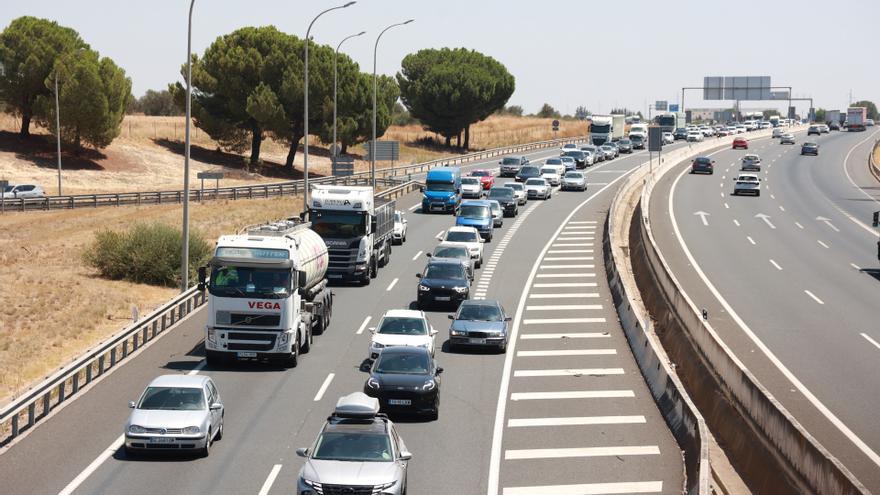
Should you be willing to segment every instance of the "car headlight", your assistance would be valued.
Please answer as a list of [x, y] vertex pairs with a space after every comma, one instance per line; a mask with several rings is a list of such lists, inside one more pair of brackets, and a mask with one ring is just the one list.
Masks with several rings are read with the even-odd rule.
[[396, 484], [396, 481], [394, 481], [387, 483], [378, 485], [374, 485], [373, 490], [374, 493], [383, 491], [388, 489], [392, 487]]
[[301, 478], [302, 483], [307, 486], [311, 488], [316, 492], [319, 494], [323, 494], [323, 487], [321, 483], [320, 483], [303, 478]]
[[379, 381], [372, 377], [370, 378], [369, 378], [367, 382], [367, 386], [372, 389], [379, 389], [380, 387]]
[[429, 391], [433, 390], [436, 386], [435, 380], [431, 379], [432, 380], [427, 380], [421, 388], [422, 391]]
[[421, 291], [430, 291], [430, 288], [426, 286], [420, 284], [418, 287], [418, 290]]
[[186, 434], [197, 434], [201, 432], [201, 430], [199, 426], [188, 426], [183, 429], [183, 433]]
[[468, 287], [455, 287], [454, 290], [459, 293], [464, 293], [468, 291]]
[[457, 330], [450, 330], [450, 335], [453, 336], [462, 336], [466, 335], [466, 332], [465, 331]]
[[146, 428], [143, 427], [138, 425], [130, 425], [128, 429], [130, 433], [137, 434], [141, 434], [146, 433]]

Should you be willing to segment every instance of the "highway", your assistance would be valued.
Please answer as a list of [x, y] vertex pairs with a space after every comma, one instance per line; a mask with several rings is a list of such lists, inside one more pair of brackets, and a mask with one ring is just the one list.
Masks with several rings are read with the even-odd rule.
[[[651, 195], [650, 218], [658, 244], [673, 272], [698, 307], [707, 309], [712, 326], [745, 365], [821, 444], [828, 449], [873, 492], [880, 492], [880, 435], [876, 420], [880, 402], [876, 381], [880, 367], [880, 326], [878, 322], [880, 278], [877, 255], [877, 229], [870, 227], [872, 211], [880, 210], [880, 185], [867, 171], [866, 159], [880, 131], [870, 126], [866, 132], [840, 132], [808, 137], [821, 145], [819, 156], [800, 156], [800, 144], [808, 138], [799, 132], [796, 146], [780, 145], [776, 139], [753, 140], [748, 151], [723, 149], [711, 155], [716, 162], [714, 175], [688, 175], [689, 161], [663, 177]], [[731, 195], [741, 159], [748, 152], [763, 158], [761, 197]]]
[[[398, 423], [405, 442], [414, 455], [409, 467], [410, 494], [495, 494], [600, 492], [681, 493], [684, 481], [681, 452], [667, 428], [642, 379], [617, 320], [602, 268], [602, 223], [616, 189], [629, 172], [648, 159], [643, 151], [590, 167], [587, 192], [556, 192], [551, 200], [529, 202], [516, 218], [507, 218], [492, 243], [485, 245], [485, 263], [474, 283], [476, 296], [499, 299], [513, 318], [513, 336], [507, 354], [437, 351], [437, 361], [444, 369], [439, 420], [429, 423], [400, 417]], [[247, 363], [220, 369], [204, 368], [202, 341], [206, 314], [200, 309], [51, 417], [0, 456], [0, 473], [4, 494], [65, 493], [224, 493], [291, 494], [302, 462], [294, 449], [311, 445], [339, 396], [362, 389], [367, 376], [358, 368], [367, 355], [370, 329], [387, 309], [410, 307], [416, 292], [415, 276], [424, 266], [438, 235], [454, 223], [451, 216], [418, 214], [418, 193], [400, 199], [398, 209], [410, 211], [408, 243], [394, 248], [391, 262], [368, 287], [337, 287], [332, 323], [294, 370]], [[128, 401], [136, 399], [150, 379], [162, 373], [204, 373], [215, 379], [227, 409], [224, 438], [214, 445], [209, 458], [143, 456], [129, 460], [119, 447]], [[448, 311], [434, 310], [428, 316], [438, 333], [438, 346], [447, 339]], [[532, 162], [558, 154], [558, 149], [528, 154]], [[497, 162], [468, 164], [464, 169], [494, 168]]]

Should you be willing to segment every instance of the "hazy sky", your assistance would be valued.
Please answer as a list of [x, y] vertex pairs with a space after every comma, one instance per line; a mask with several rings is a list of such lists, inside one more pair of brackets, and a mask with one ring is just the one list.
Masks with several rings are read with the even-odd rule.
[[[880, 14], [880, 0], [798, 1], [630, 0], [626, 1], [558, 0], [533, 1], [511, 0], [360, 0], [354, 6], [327, 14], [317, 21], [311, 33], [317, 42], [334, 46], [343, 37], [366, 29], [367, 35], [347, 41], [343, 48], [366, 71], [372, 71], [372, 50], [376, 35], [386, 25], [413, 17], [415, 23], [386, 32], [379, 47], [378, 71], [394, 75], [403, 56], [419, 49], [443, 46], [472, 48], [499, 59], [516, 78], [516, 91], [510, 101], [534, 113], [544, 101], [569, 114], [580, 104], [595, 112], [607, 112], [614, 105], [646, 110], [648, 103], [659, 99], [677, 102], [681, 86], [700, 86], [705, 75], [771, 75], [773, 85], [793, 86], [795, 96], [813, 96], [816, 107], [845, 108], [851, 90], [854, 99], [880, 100], [880, 67], [875, 56], [875, 44], [870, 35]], [[87, 43], [122, 66], [133, 80], [133, 92], [137, 97], [149, 89], [161, 89], [176, 78], [186, 53], [186, 16], [189, 0], [36, 0], [17, 2], [8, 0], [0, 11], [2, 28], [21, 14], [49, 18], [77, 30]], [[192, 49], [199, 54], [216, 38], [241, 26], [269, 24], [302, 37], [312, 17], [325, 8], [341, 4], [345, 0], [196, 0]], [[730, 106], [725, 102], [702, 103], [697, 92], [686, 93], [687, 106]], [[761, 106], [757, 102], [743, 104], [743, 108]], [[798, 108], [805, 114], [806, 103]]]

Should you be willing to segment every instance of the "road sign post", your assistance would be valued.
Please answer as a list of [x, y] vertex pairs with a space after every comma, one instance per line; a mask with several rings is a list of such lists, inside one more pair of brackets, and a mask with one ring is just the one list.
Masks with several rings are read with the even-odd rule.
[[336, 156], [332, 163], [332, 175], [337, 176], [351, 176], [354, 172], [354, 158], [347, 156]]
[[204, 183], [205, 179], [211, 179], [215, 180], [215, 194], [217, 194], [219, 190], [219, 180], [223, 178], [224, 174], [221, 172], [198, 172], [197, 177], [201, 182], [200, 198], [204, 198]]

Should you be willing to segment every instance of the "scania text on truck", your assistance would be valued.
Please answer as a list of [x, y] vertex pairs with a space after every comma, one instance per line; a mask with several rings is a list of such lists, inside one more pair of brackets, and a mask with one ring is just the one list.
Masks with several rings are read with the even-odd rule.
[[461, 201], [461, 172], [459, 168], [455, 167], [438, 167], [431, 170], [427, 173], [421, 206], [422, 213], [443, 212], [449, 212], [454, 213]]
[[[328, 250], [324, 242], [308, 223], [284, 221], [253, 229], [242, 235], [221, 236], [209, 265], [199, 269], [200, 290], [208, 290], [208, 318], [205, 342], [206, 359], [209, 365], [230, 362], [235, 358], [280, 360], [287, 368], [297, 366], [300, 353], [309, 352], [313, 335], [320, 334], [328, 327], [332, 311], [333, 295], [327, 287]], [[210, 278], [204, 282], [209, 268]]]
[[866, 107], [849, 107], [847, 110], [846, 122], [848, 131], [866, 131], [867, 110]]
[[328, 247], [329, 255], [328, 279], [336, 281], [358, 281], [366, 286], [377, 276], [378, 269], [388, 264], [391, 254], [393, 235], [395, 201], [374, 196], [373, 188], [366, 186], [346, 186], [316, 185], [312, 187], [309, 217], [313, 230], [319, 234]]

